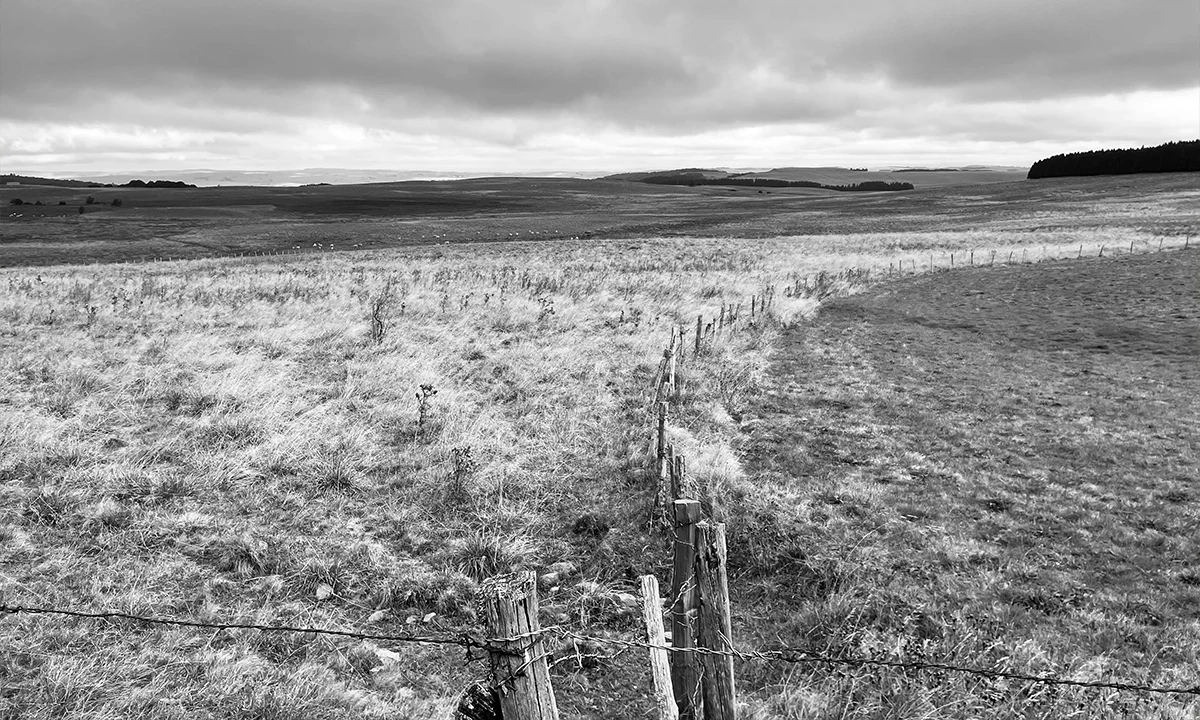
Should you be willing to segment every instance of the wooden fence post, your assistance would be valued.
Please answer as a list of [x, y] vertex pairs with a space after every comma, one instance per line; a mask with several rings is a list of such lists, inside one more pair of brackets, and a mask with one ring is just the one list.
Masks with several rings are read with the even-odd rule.
[[484, 603], [489, 635], [495, 638], [519, 638], [509, 641], [496, 643], [495, 649], [488, 649], [494, 684], [497, 688], [502, 718], [506, 720], [557, 720], [559, 716], [552, 688], [544, 643], [539, 634], [538, 605], [535, 572], [528, 571], [497, 576], [484, 582], [480, 591]]
[[[726, 559], [725, 524], [704, 522], [696, 527], [697, 549], [696, 572], [700, 595], [699, 622], [699, 646], [728, 654], [733, 651]], [[732, 655], [703, 654], [703, 695], [705, 720], [736, 720], [736, 698]]]
[[679, 714], [672, 690], [671, 677], [667, 651], [663, 647], [665, 643], [662, 608], [657, 579], [652, 575], [641, 576], [642, 607], [648, 643], [653, 646], [649, 651], [652, 681], [656, 708], [658, 712], [658, 720], [677, 720]]
[[683, 491], [683, 485], [685, 474], [685, 458], [681, 455], [676, 455], [673, 460], [672, 476], [671, 497], [672, 501], [678, 500]]
[[668, 359], [669, 351], [664, 349], [662, 358], [658, 366], [654, 382], [654, 405], [657, 406], [662, 396], [662, 392], [663, 386], [666, 380], [666, 375], [669, 363]]
[[677, 363], [676, 358], [679, 353], [676, 343], [676, 337], [673, 331], [669, 351], [668, 384], [669, 392], [669, 396], [674, 400], [678, 393], [676, 382], [677, 368]]
[[660, 464], [666, 453], [666, 423], [669, 406], [669, 402], [663, 401], [658, 403], [656, 443], [656, 458]]
[[671, 591], [672, 604], [671, 609], [672, 646], [684, 651], [670, 653], [671, 675], [675, 699], [681, 720], [696, 720], [700, 707], [699, 670], [696, 653], [689, 651], [695, 647], [695, 628], [699, 595], [695, 581], [696, 537], [696, 525], [700, 517], [700, 505], [698, 501], [684, 499], [673, 502], [675, 532], [673, 569]]
[[694, 353], [697, 357], [700, 354], [701, 344], [702, 316], [698, 314], [696, 326], [695, 343]]

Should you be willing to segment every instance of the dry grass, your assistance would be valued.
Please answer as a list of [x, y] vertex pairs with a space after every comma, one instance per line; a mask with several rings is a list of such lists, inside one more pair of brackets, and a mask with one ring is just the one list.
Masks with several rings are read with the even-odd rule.
[[[1073, 254], [1078, 244], [1153, 248], [1160, 238], [1132, 230], [871, 234], [743, 240], [681, 238], [540, 244], [510, 243], [298, 258], [0, 270], [0, 597], [9, 603], [118, 610], [155, 615], [353, 628], [474, 627], [472, 592], [480, 577], [521, 567], [554, 572], [557, 583], [542, 601], [549, 617], [598, 632], [628, 629], [634, 621], [615, 598], [643, 571], [667, 578], [667, 549], [650, 522], [654, 492], [647, 479], [648, 385], [671, 328], [776, 287], [775, 322], [722, 335], [706, 355], [688, 364], [689, 389], [671, 430], [696, 483], [733, 526], [751, 521], [724, 503], [743, 475], [733, 446], [749, 399], [764, 380], [777, 327], [800, 323], [818, 307], [812, 294], [782, 292], [817, 273], [870, 268], [877, 282], [906, 262], [953, 251], [1026, 251], [1026, 260]], [[370, 643], [233, 632], [203, 633], [17, 616], [3, 621], [0, 709], [24, 717], [446, 717], [458, 692], [482, 671], [441, 648], [405, 647], [396, 658]], [[609, 688], [634, 713], [642, 699], [629, 688]], [[806, 700], [788, 688], [771, 707], [801, 707]], [[582, 714], [590, 700], [582, 690], [559, 704]], [[836, 586], [839, 569], [818, 564], [808, 569]], [[857, 286], [836, 278], [830, 290], [845, 295]], [[839, 716], [829, 709], [796, 718]], [[871, 505], [868, 495], [839, 501]]]

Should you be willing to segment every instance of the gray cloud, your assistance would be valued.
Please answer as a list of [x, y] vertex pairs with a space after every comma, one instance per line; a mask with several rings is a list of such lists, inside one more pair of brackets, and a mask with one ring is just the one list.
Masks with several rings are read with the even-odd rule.
[[[1192, 0], [970, 0], [865, 0], [840, 4], [766, 0], [742, 3], [711, 0], [468, 2], [246, 0], [61, 0], [6, 0], [0, 11], [0, 119], [21, 125], [78, 124], [175, 128], [201, 134], [276, 135], [315, 119], [402, 133], [455, 133], [484, 142], [518, 147], [547, 132], [591, 133], [600, 130], [667, 136], [765, 125], [816, 125], [853, 131], [908, 132], [905, 116], [923, 117], [932, 101], [967, 107], [998, 101], [1063, 100], [1100, 95], [1195, 88], [1200, 67], [1200, 7]], [[976, 123], [963, 132], [1010, 141], [1038, 139], [1039, 116]]]

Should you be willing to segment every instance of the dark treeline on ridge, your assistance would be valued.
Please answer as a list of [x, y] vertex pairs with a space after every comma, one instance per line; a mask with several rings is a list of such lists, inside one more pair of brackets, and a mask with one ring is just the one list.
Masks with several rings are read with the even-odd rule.
[[195, 184], [188, 184], [181, 181], [153, 180], [148, 182], [138, 179], [134, 179], [122, 185], [116, 187], [136, 187], [159, 188], [196, 188]]
[[652, 175], [643, 179], [642, 182], [653, 184], [694, 186], [703, 185], [756, 187], [761, 188], [784, 188], [795, 187], [816, 188], [841, 191], [898, 191], [915, 189], [911, 183], [901, 182], [867, 181], [845, 185], [829, 185], [811, 181], [792, 181], [775, 178], [755, 178], [732, 176], [716, 178], [705, 177], [697, 172], [682, 171], [677, 173], [665, 173]]
[[1035, 162], [1029, 170], [1028, 179], [1056, 177], [1200, 171], [1200, 140], [1173, 142], [1149, 148], [1099, 150], [1058, 155]]
[[124, 184], [104, 183], [66, 179], [44, 178], [11, 174], [0, 175], [0, 184], [15, 184], [66, 187], [91, 188], [110, 188], [117, 187], [146, 188], [195, 188], [198, 186], [180, 181], [157, 180], [145, 181], [136, 178]]

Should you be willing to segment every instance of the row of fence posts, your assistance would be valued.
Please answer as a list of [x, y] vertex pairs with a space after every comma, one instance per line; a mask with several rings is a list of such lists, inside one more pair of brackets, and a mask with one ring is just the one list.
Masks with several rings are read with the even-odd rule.
[[[736, 720], [736, 694], [733, 664], [734, 653], [728, 587], [725, 524], [702, 519], [701, 502], [686, 497], [686, 462], [667, 441], [667, 423], [671, 402], [678, 401], [685, 385], [686, 335], [683, 328], [675, 328], [663, 353], [654, 382], [653, 402], [657, 431], [653, 449], [656, 459], [655, 515], [669, 531], [673, 540], [672, 576], [666, 612], [656, 576], [641, 575], [642, 611], [657, 720]], [[548, 656], [538, 618], [537, 579], [533, 571], [499, 576], [484, 583], [481, 592], [490, 637], [501, 639], [488, 648], [493, 682], [492, 709], [465, 713], [461, 704], [459, 717], [475, 720], [556, 720], [559, 716], [550, 678]], [[742, 305], [723, 305], [718, 316], [707, 322], [697, 316], [692, 357], [698, 358], [720, 330], [737, 325]], [[784, 295], [817, 294], [843, 274], [831, 275], [821, 272], [810, 287], [807, 276], [784, 288]], [[774, 287], [750, 300], [751, 319], [768, 312], [774, 300]], [[845, 270], [845, 279], [869, 279], [869, 271]], [[669, 632], [662, 619], [669, 617]]]
[[[670, 594], [664, 604], [655, 575], [640, 577], [643, 622], [657, 720], [737, 720], [731, 617], [728, 586], [725, 524], [703, 519], [700, 501], [686, 497], [686, 462], [667, 441], [667, 423], [671, 401], [678, 401], [684, 387], [686, 332], [676, 327], [663, 354], [654, 383], [656, 482], [655, 514], [670, 531], [673, 548]], [[533, 571], [496, 576], [483, 584], [480, 595], [489, 636], [501, 640], [488, 648], [493, 691], [489, 710], [460, 705], [460, 717], [511, 720], [555, 720], [559, 717], [549, 670], [548, 654], [538, 618], [537, 578]], [[737, 323], [741, 305], [723, 306], [719, 315], [706, 324], [702, 315], [698, 317], [692, 357], [699, 356], [717, 331]], [[768, 312], [775, 294], [771, 287], [762, 295], [751, 298], [750, 309], [752, 318]]]

